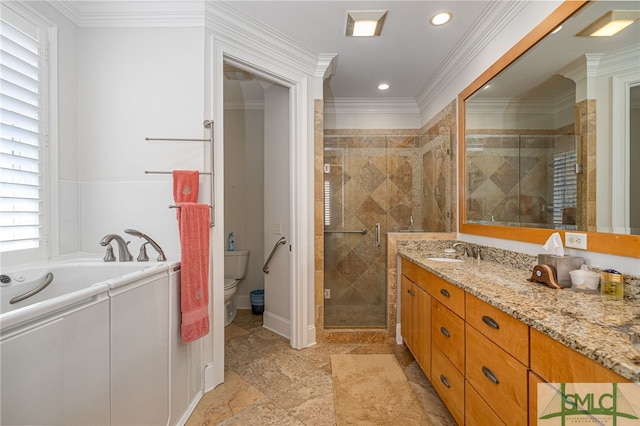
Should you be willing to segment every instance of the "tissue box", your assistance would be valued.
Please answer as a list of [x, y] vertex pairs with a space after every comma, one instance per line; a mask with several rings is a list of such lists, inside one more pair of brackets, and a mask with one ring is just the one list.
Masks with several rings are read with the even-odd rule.
[[569, 272], [573, 270], [580, 269], [580, 267], [584, 262], [583, 258], [575, 256], [560, 256], [549, 254], [538, 254], [538, 264], [542, 264], [551, 266], [556, 270], [557, 280], [559, 285], [565, 288], [572, 287], [571, 278]]

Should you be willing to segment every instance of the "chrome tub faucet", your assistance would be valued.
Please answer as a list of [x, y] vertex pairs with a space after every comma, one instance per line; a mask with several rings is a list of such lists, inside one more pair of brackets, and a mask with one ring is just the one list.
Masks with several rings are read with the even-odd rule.
[[[161, 247], [150, 237], [142, 232], [134, 229], [125, 229], [124, 232], [128, 234], [136, 236], [144, 239], [158, 252], [158, 256], [157, 261], [166, 261], [167, 259], [165, 254]], [[144, 249], [145, 243], [141, 248], [140, 254], [138, 258], [139, 261], [145, 261], [145, 257], [149, 258], [146, 255], [146, 250]]]
[[122, 237], [116, 234], [108, 234], [98, 243], [102, 246], [107, 246], [107, 253], [104, 258], [104, 262], [114, 261], [115, 259], [112, 248], [110, 245], [111, 241], [115, 240], [117, 244], [118, 248], [118, 260], [123, 262], [132, 261], [134, 256], [129, 252], [128, 247], [129, 242], [124, 240]]

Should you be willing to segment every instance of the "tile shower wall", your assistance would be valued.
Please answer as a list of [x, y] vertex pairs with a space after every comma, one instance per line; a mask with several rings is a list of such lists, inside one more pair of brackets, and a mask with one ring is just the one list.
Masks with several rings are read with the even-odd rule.
[[[421, 129], [401, 130], [324, 130], [323, 184], [325, 194], [322, 219], [327, 230], [343, 229], [350, 230], [366, 229], [368, 234], [325, 234], [323, 248], [325, 269], [324, 274], [325, 289], [331, 289], [331, 298], [325, 300], [324, 326], [332, 326], [336, 306], [345, 305], [367, 307], [361, 312], [346, 312], [352, 316], [357, 315], [360, 326], [386, 326], [391, 316], [387, 300], [389, 296], [386, 266], [386, 233], [410, 230], [428, 232], [451, 232], [455, 205], [454, 152], [451, 135], [455, 125], [452, 115], [453, 107], [449, 106], [446, 111]], [[382, 224], [380, 248], [373, 243], [376, 222]], [[382, 321], [369, 319], [372, 315]]]

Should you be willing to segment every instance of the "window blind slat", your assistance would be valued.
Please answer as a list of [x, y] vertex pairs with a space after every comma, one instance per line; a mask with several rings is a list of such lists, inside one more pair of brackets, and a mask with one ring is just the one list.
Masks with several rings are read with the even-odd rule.
[[18, 9], [2, 6], [0, 33], [0, 171], [0, 252], [38, 248], [44, 246], [42, 227], [43, 199], [43, 192], [41, 175], [43, 166], [41, 162], [44, 136], [43, 102], [45, 98], [46, 64], [44, 56], [44, 34], [37, 24], [38, 20], [31, 21], [28, 13], [24, 14]]

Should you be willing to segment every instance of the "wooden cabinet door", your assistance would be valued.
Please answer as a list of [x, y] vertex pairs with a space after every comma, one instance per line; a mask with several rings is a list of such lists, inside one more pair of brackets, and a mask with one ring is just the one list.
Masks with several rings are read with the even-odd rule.
[[412, 325], [413, 322], [412, 317], [412, 306], [414, 297], [412, 297], [413, 289], [412, 291], [413, 283], [403, 274], [401, 277], [401, 295], [400, 299], [401, 305], [401, 334], [404, 341], [411, 351], [413, 348], [413, 342], [412, 338], [413, 334]]
[[431, 298], [428, 293], [416, 285], [413, 286], [414, 293], [413, 299], [413, 331], [414, 329], [413, 341], [415, 349], [414, 355], [416, 359], [428, 378], [431, 379]]

